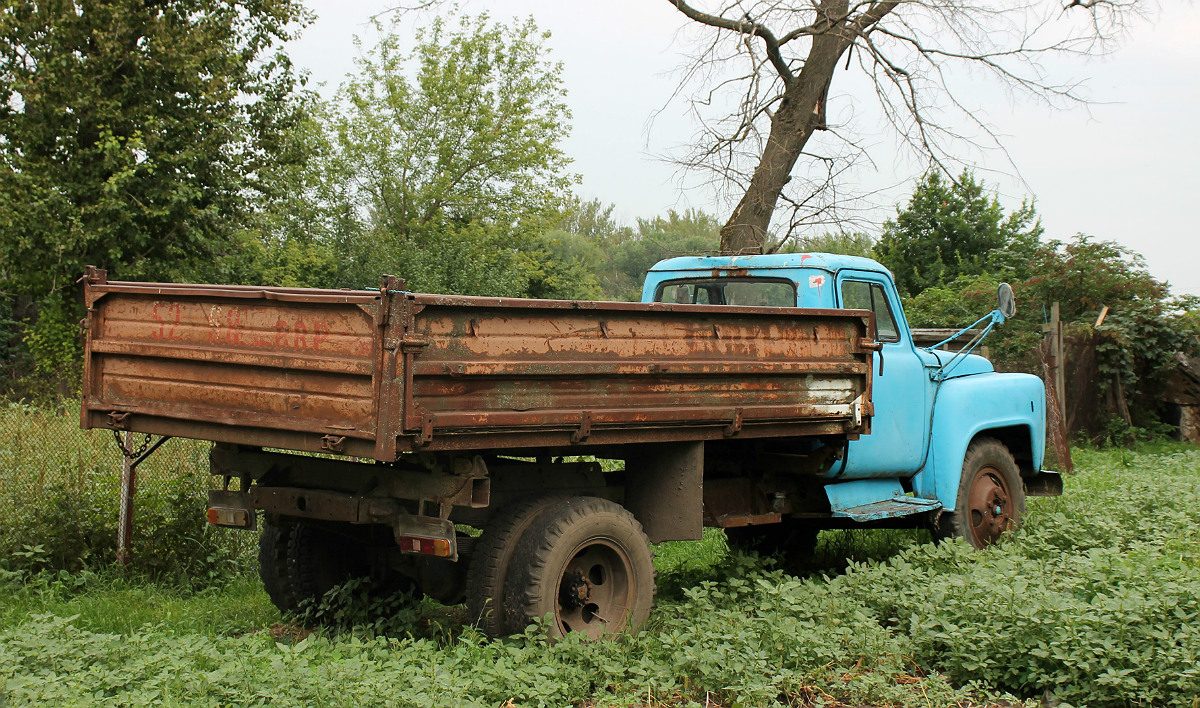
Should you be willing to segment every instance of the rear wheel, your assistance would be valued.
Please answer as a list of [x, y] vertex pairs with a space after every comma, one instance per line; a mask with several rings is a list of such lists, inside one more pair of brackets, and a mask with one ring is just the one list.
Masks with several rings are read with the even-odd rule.
[[384, 560], [394, 543], [389, 531], [381, 538], [372, 538], [372, 528], [349, 525], [324, 524], [308, 520], [300, 520], [295, 523], [288, 540], [288, 571], [292, 590], [298, 605], [319, 602], [330, 590], [351, 580], [363, 578], [367, 580], [366, 590], [371, 598], [383, 598], [402, 593], [409, 596], [420, 596], [418, 586], [412, 577], [389, 567]]
[[307, 602], [319, 602], [329, 590], [352, 579], [368, 576], [370, 570], [360, 545], [348, 538], [323, 525], [310, 521], [299, 521], [293, 526], [288, 545], [288, 568], [294, 594], [299, 605]]
[[999, 441], [992, 438], [979, 438], [971, 443], [965, 456], [955, 513], [943, 519], [939, 533], [944, 537], [960, 536], [976, 548], [984, 548], [997, 542], [1005, 532], [1017, 528], [1026, 509], [1024, 489], [1018, 466], [1009, 450]]
[[293, 524], [277, 517], [265, 516], [259, 542], [259, 573], [265, 589], [273, 604], [283, 613], [294, 612], [298, 607], [298, 602], [292, 588], [288, 570], [288, 550]]
[[519, 629], [511, 629], [502, 611], [504, 591], [509, 566], [523, 534], [541, 511], [557, 499], [552, 497], [523, 500], [501, 507], [484, 527], [481, 536], [476, 540], [466, 579], [466, 602], [469, 618], [490, 637], [498, 637]]
[[590, 638], [636, 629], [646, 620], [652, 610], [655, 590], [655, 573], [652, 550], [641, 526], [627, 510], [614, 502], [594, 497], [578, 497], [554, 501], [537, 516], [524, 533], [509, 566], [504, 597], [506, 620], [513, 623], [508, 629], [517, 632], [534, 619], [550, 615], [552, 620], [546, 629], [551, 637], [560, 637], [570, 632], [579, 632]]

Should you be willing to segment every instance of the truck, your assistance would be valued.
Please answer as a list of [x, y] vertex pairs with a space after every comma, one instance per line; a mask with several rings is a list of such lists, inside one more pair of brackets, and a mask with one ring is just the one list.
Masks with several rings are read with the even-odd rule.
[[1044, 470], [1045, 388], [1035, 375], [999, 372], [973, 350], [982, 336], [1013, 314], [1012, 290], [1005, 285], [981, 335], [960, 352], [915, 347], [891, 273], [871, 259], [828, 254], [672, 257], [648, 270], [641, 303], [562, 301], [410, 293], [402, 279], [385, 275], [378, 290], [343, 290], [108, 281], [100, 268], [85, 273], [85, 358], [81, 426], [211, 441], [208, 523], [259, 531], [259, 565], [264, 588], [279, 609], [294, 612], [357, 577], [377, 591], [465, 604], [474, 622], [490, 636], [519, 632], [539, 617], [552, 637], [580, 631], [590, 638], [637, 628], [651, 614], [656, 586], [652, 543], [699, 539], [705, 527], [723, 528], [731, 544], [801, 558], [812, 551], [820, 529], [916, 526], [984, 548], [1021, 522], [1026, 496], [1061, 494], [1059, 475]]

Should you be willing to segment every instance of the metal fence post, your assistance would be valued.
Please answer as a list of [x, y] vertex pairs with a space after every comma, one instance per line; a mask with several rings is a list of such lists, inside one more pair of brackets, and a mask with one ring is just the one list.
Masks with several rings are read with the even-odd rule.
[[136, 465], [132, 454], [134, 442], [134, 434], [131, 430], [124, 433], [124, 442], [122, 451], [124, 460], [122, 474], [119, 507], [117, 562], [127, 568], [131, 561], [131, 540], [133, 524], [133, 505], [136, 486]]

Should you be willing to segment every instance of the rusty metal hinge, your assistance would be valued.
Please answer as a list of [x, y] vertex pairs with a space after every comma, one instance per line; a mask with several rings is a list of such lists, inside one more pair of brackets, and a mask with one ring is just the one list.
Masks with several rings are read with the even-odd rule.
[[427, 445], [432, 442], [436, 420], [436, 416], [430, 413], [427, 413], [422, 416], [422, 421], [421, 430], [417, 440], [418, 445], [423, 446]]
[[328, 434], [321, 438], [321, 449], [333, 452], [341, 452], [346, 438], [345, 436], [339, 436]]
[[583, 411], [580, 415], [580, 424], [578, 430], [572, 433], [571, 439], [573, 443], [580, 443], [584, 442], [590, 437], [591, 427], [591, 411]]
[[735, 410], [732, 422], [725, 428], [724, 433], [725, 437], [733, 437], [741, 432], [743, 425], [743, 409], [739, 408]]

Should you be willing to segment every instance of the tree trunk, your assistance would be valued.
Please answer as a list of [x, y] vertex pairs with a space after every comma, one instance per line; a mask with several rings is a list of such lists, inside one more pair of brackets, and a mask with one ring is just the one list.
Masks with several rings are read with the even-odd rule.
[[[826, 32], [815, 36], [811, 50], [798, 76], [787, 80], [782, 102], [771, 118], [771, 128], [768, 139], [745, 194], [721, 230], [721, 252], [726, 253], [761, 253], [765, 245], [770, 221], [782, 190], [790, 178], [790, 174], [811, 135], [820, 125], [824, 110], [823, 103], [839, 59], [850, 44], [843, 36], [844, 20], [838, 22]], [[843, 0], [822, 3], [822, 11], [829, 17], [844, 17], [847, 3]]]

